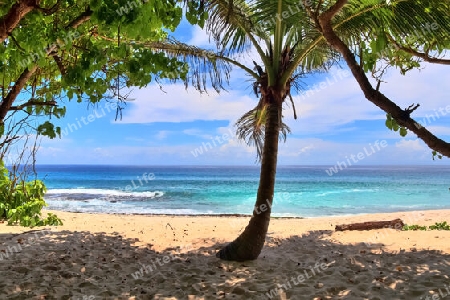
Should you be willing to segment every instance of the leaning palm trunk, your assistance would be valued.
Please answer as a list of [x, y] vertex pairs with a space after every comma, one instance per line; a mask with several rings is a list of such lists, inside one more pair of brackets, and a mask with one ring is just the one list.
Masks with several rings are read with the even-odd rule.
[[278, 101], [273, 98], [269, 102], [267, 109], [267, 117], [265, 123], [265, 136], [263, 148], [259, 185], [255, 207], [253, 214], [247, 226], [238, 238], [219, 251], [216, 255], [220, 259], [236, 261], [254, 260], [258, 257], [264, 245], [267, 232], [270, 220], [271, 210], [274, 194], [277, 160], [279, 135], [281, 122], [281, 101]]

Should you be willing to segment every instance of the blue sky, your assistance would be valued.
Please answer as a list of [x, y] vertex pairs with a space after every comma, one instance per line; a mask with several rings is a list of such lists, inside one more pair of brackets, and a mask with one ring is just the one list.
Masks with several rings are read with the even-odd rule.
[[[115, 121], [115, 111], [100, 102], [96, 108], [75, 102], [66, 102], [67, 112], [65, 119], [56, 122], [67, 133], [60, 139], [42, 139], [37, 164], [109, 164], [158, 165], [253, 165], [255, 161], [255, 150], [236, 140], [233, 125], [240, 116], [255, 106], [258, 100], [253, 94], [249, 77], [239, 71], [233, 71], [228, 91], [217, 94], [212, 90], [207, 94], [201, 95], [193, 89], [185, 90], [183, 83], [164, 85], [164, 92], [154, 83], [143, 89], [133, 89], [131, 97], [137, 100], [128, 103], [121, 121]], [[290, 126], [292, 133], [285, 144], [280, 144], [279, 165], [333, 165], [365, 150], [372, 149], [364, 158], [353, 161], [353, 165], [390, 164], [449, 164], [449, 160], [435, 161], [431, 160], [431, 151], [411, 133], [402, 139], [398, 133], [389, 131], [384, 125], [385, 113], [366, 100], [348, 70], [335, 67], [329, 74], [316, 74], [304, 78], [303, 87], [310, 92], [306, 95], [293, 95], [299, 117], [294, 121], [292, 110], [284, 110], [285, 122]], [[445, 140], [450, 140], [450, 103], [446, 89], [450, 80], [450, 72], [444, 66], [424, 64], [425, 69], [413, 71], [404, 76], [394, 69], [384, 78], [386, 82], [381, 85], [381, 91], [404, 108], [414, 103], [420, 103], [420, 108], [412, 115], [419, 121], [423, 120], [429, 129]], [[193, 28], [184, 23], [176, 32], [176, 38], [203, 47], [211, 47], [208, 36], [198, 28]], [[249, 67], [254, 55], [250, 52], [243, 57]], [[387, 146], [375, 148], [383, 140]]]

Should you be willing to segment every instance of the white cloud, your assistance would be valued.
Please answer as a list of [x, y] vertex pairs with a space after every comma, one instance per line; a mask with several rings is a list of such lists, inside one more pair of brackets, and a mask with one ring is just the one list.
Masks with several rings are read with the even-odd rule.
[[[294, 97], [299, 118], [294, 122], [291, 111], [286, 110], [284, 114], [287, 119], [287, 123], [294, 133], [324, 133], [336, 130], [337, 126], [351, 123], [357, 120], [385, 120], [385, 112], [366, 99], [353, 76], [336, 76], [332, 74], [326, 75], [321, 88], [319, 84], [307, 87], [311, 91], [306, 95], [299, 95]], [[435, 110], [444, 109], [448, 106], [448, 92], [445, 86], [450, 80], [450, 74], [445, 66], [427, 65], [425, 69], [412, 71], [404, 76], [393, 70], [386, 79], [387, 83], [381, 84], [381, 91], [393, 101], [404, 109], [414, 103], [420, 103], [420, 108], [411, 115], [420, 121], [422, 116], [435, 113]], [[433, 125], [441, 124], [450, 119], [450, 114], [439, 113], [440, 117]], [[332, 72], [336, 72], [335, 68]]]
[[411, 115], [415, 118], [422, 117], [428, 114], [432, 114], [441, 108], [445, 108], [449, 105], [447, 85], [450, 80], [450, 74], [447, 66], [424, 63], [421, 70], [415, 69], [408, 72], [405, 76], [401, 75], [397, 69], [391, 70], [385, 79], [386, 83], [381, 84], [380, 90], [401, 107], [404, 108], [408, 107], [414, 103], [420, 103], [420, 107]]
[[107, 148], [102, 147], [98, 147], [94, 149], [93, 152], [97, 155], [104, 158], [112, 158], [113, 156]]
[[186, 129], [182, 131], [185, 134], [194, 136], [198, 136], [200, 135], [202, 131], [199, 129], [189, 128], [191, 129]]
[[[329, 132], [338, 126], [351, 123], [356, 120], [368, 120], [379, 119], [385, 114], [376, 107], [365, 99], [363, 94], [353, 77], [349, 73], [337, 73], [337, 69], [332, 71], [336, 73], [329, 74], [318, 83], [307, 87], [307, 92], [294, 96], [298, 117], [297, 121], [293, 119], [293, 114], [290, 108], [285, 110], [284, 114], [287, 124], [291, 127], [293, 134], [324, 133]], [[347, 74], [347, 76], [342, 75]]]
[[[410, 162], [410, 164], [433, 164], [432, 155], [432, 150], [419, 139], [403, 139], [396, 143], [394, 149], [392, 149], [389, 159], [395, 164], [401, 162], [401, 163]], [[448, 164], [447, 160], [440, 162], [443, 163]]]
[[[341, 125], [348, 124], [356, 120], [362, 120], [385, 119], [385, 113], [366, 99], [352, 75], [347, 71], [348, 76], [342, 76], [343, 71], [333, 67], [330, 74], [326, 74], [322, 84], [323, 88], [306, 87], [314, 92], [309, 93], [310, 97], [294, 96], [295, 101], [300, 119], [294, 122], [291, 111], [285, 111], [286, 122], [292, 128], [294, 133], [315, 133], [328, 132]], [[405, 76], [400, 74], [399, 69], [391, 68], [381, 84], [381, 91], [401, 107], [405, 108], [414, 103], [421, 103], [420, 108], [413, 113], [413, 117], [418, 118], [434, 112], [434, 111], [448, 106], [448, 93], [445, 88], [450, 80], [450, 75], [446, 66], [423, 63], [423, 68], [410, 71]], [[200, 46], [211, 45], [208, 36], [204, 30], [197, 26], [192, 31], [193, 37], [190, 42]], [[260, 61], [256, 51], [253, 47], [249, 52], [234, 58], [244, 62], [248, 67], [253, 68], [252, 60]], [[237, 75], [238, 80], [245, 78], [239, 70], [232, 73], [231, 80], [234, 81]], [[371, 79], [374, 86], [376, 85], [375, 79]]]
[[198, 137], [204, 139], [209, 139], [214, 138], [209, 134], [205, 134], [203, 130], [196, 128], [189, 128], [191, 129], [186, 129], [181, 132], [187, 135]]
[[306, 146], [300, 149], [300, 151], [298, 153], [300, 154], [309, 153], [314, 149], [314, 145], [312, 144], [307, 146]]
[[[309, 97], [298, 95], [294, 96], [299, 119], [293, 120], [292, 111], [286, 109], [283, 114], [294, 135], [325, 133], [342, 139], [334, 142], [316, 138], [294, 138], [289, 135], [286, 144], [280, 143], [279, 164], [305, 165], [310, 164], [334, 164], [360, 152], [378, 139], [387, 139], [390, 144], [385, 148], [359, 162], [359, 164], [432, 164], [431, 151], [422, 141], [409, 134], [406, 139], [401, 139], [398, 133], [387, 130], [373, 133], [363, 143], [352, 139], [352, 131], [359, 130], [351, 124], [358, 120], [385, 120], [385, 113], [365, 98], [353, 76], [341, 77], [334, 81], [333, 73], [329, 75], [324, 74], [322, 88], [319, 84], [314, 92], [309, 93]], [[38, 155], [44, 158], [39, 163], [52, 163], [56, 154], [60, 162], [75, 163], [159, 164], [164, 163], [181, 164], [252, 164], [255, 159], [255, 149], [237, 141], [235, 137], [235, 129], [231, 126], [205, 130], [200, 127], [181, 130], [184, 134], [202, 138], [205, 143], [218, 136], [228, 134], [231, 138], [225, 143], [219, 143], [196, 158], [191, 153], [204, 142], [154, 147], [110, 146], [97, 149], [77, 145], [69, 139], [58, 140], [56, 145], [46, 141]], [[193, 89], [186, 91], [182, 84], [165, 86], [167, 93], [163, 93], [158, 86], [153, 85], [143, 89], [134, 91], [131, 97], [137, 99], [124, 110], [123, 121], [117, 124], [164, 122], [188, 122], [198, 120], [225, 120], [232, 124], [243, 114], [255, 106], [258, 100], [247, 90], [242, 92], [243, 81], [242, 72], [232, 73], [232, 80], [241, 81], [232, 85], [229, 92], [205, 94], [201, 95]], [[414, 103], [422, 104], [413, 114], [418, 122], [423, 117], [449, 105], [446, 85], [450, 80], [450, 74], [444, 66], [428, 65], [424, 70], [411, 72], [404, 76], [392, 71], [381, 86], [381, 91], [404, 108]], [[446, 136], [450, 135], [449, 122], [450, 114], [443, 115], [437, 120], [426, 125], [433, 133]], [[168, 136], [169, 131], [162, 129], [155, 135], [162, 139]], [[338, 129], [343, 125], [348, 125], [343, 129]], [[448, 163], [447, 159], [439, 163]], [[198, 36], [199, 41], [205, 37]]]
[[210, 94], [202, 94], [192, 89], [186, 90], [182, 84], [168, 86], [166, 93], [162, 92], [158, 87], [154, 85], [138, 90], [132, 92], [132, 96], [137, 100], [129, 104], [127, 108], [123, 113], [123, 117], [121, 123], [141, 123], [164, 122], [186, 122], [198, 120], [227, 120], [234, 121], [256, 105], [256, 100], [244, 95], [240, 95], [237, 91], [223, 92], [220, 95], [213, 92]]
[[[38, 160], [40, 164], [55, 163], [55, 155], [59, 163], [72, 164], [129, 164], [152, 165], [170, 164], [185, 165], [253, 165], [256, 157], [256, 150], [235, 138], [220, 141], [207, 139], [201, 142], [180, 145], [142, 146], [106, 146], [94, 148], [82, 145], [53, 149], [45, 145], [44, 151], [38, 151]], [[279, 165], [333, 165], [361, 152], [367, 152], [372, 155], [365, 155], [364, 159], [359, 161], [355, 165], [380, 164], [432, 164], [431, 151], [419, 139], [411, 140], [405, 139], [395, 143], [389, 142], [387, 146], [379, 149], [375, 146], [376, 138], [366, 143], [331, 142], [321, 139], [313, 138], [301, 139], [288, 137], [287, 143], [280, 143], [278, 161]], [[202, 154], [193, 155], [198, 148], [203, 148]], [[450, 160], [444, 159], [438, 164], [449, 164]]]
[[194, 45], [198, 47], [209, 48], [213, 47], [215, 49], [215, 45], [213, 41], [209, 37], [209, 36], [204, 29], [203, 29], [198, 26], [194, 26], [191, 33], [192, 33], [192, 38], [186, 43], [189, 45]]
[[161, 140], [166, 139], [167, 137], [171, 132], [172, 131], [163, 130], [161, 131], [159, 131], [155, 136], [156, 139]]
[[126, 137], [125, 139], [126, 141], [139, 142], [145, 142], [145, 139], [137, 137], [135, 137], [129, 136], [131, 137]]
[[395, 147], [401, 150], [406, 152], [415, 151], [428, 151], [428, 149], [423, 145], [419, 139], [412, 140], [402, 139], [402, 140], [396, 143], [395, 142]]
[[[185, 91], [182, 85], [167, 86], [167, 94], [162, 94], [157, 86], [153, 86], [134, 92], [132, 97], [139, 99], [134, 103], [125, 111], [123, 122], [128, 123], [171, 122], [178, 122], [198, 120], [227, 120], [233, 123], [244, 113], [255, 106], [256, 100], [249, 89], [245, 90], [246, 95], [242, 95], [243, 88], [248, 87], [252, 84], [240, 70], [234, 70], [231, 76], [231, 82], [230, 93], [223, 92], [220, 96], [213, 93], [209, 95], [200, 95], [194, 90]], [[321, 82], [311, 86], [305, 87], [310, 91], [305, 95], [298, 95], [294, 96], [299, 119], [294, 122], [292, 110], [286, 109], [284, 113], [285, 121], [291, 128], [294, 134], [329, 133], [336, 130], [336, 127], [352, 123], [357, 120], [381, 120], [385, 118], [385, 113], [365, 98], [358, 84], [349, 71], [333, 68], [330, 73], [319, 76]], [[419, 120], [419, 117], [433, 112], [437, 109], [449, 106], [445, 89], [446, 83], [450, 81], [450, 75], [444, 66], [424, 64], [425, 69], [408, 72], [406, 76], [401, 75], [396, 69], [392, 69], [385, 78], [380, 90], [403, 108], [415, 103], [420, 103], [421, 107], [412, 114]], [[201, 46], [210, 45], [208, 35], [200, 27], [194, 27], [193, 32], [193, 38], [189, 42]], [[252, 59], [258, 61], [258, 54], [253, 50], [239, 57], [248, 67], [253, 68]]]

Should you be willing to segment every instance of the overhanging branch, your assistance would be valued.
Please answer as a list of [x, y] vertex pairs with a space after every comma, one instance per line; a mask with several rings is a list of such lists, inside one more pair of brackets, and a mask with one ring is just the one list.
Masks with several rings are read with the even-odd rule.
[[424, 127], [418, 125], [418, 123], [410, 117], [410, 113], [418, 107], [410, 107], [405, 110], [402, 109], [387, 97], [372, 86], [363, 69], [357, 62], [354, 55], [349, 48], [338, 36], [334, 31], [332, 27], [331, 20], [342, 8], [347, 1], [345, 0], [338, 0], [329, 10], [316, 18], [321, 25], [322, 34], [328, 43], [342, 55], [364, 94], [366, 98], [394, 118], [399, 125], [404, 127], [413, 132], [422, 140], [426, 143], [429, 148], [438, 152], [450, 158], [450, 144], [437, 137]]
[[397, 42], [392, 36], [388, 35], [389, 40], [393, 43], [396, 48], [397, 49], [405, 52], [411, 55], [422, 59], [426, 62], [445, 65], [450, 65], [450, 61], [449, 59], [445, 59], [433, 57], [429, 55], [428, 51], [424, 53], [416, 50], [412, 48], [404, 46]]

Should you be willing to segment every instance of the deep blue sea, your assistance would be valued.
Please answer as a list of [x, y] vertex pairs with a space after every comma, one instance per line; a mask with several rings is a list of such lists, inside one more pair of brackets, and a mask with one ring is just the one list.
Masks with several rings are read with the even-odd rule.
[[[68, 165], [37, 165], [38, 178], [43, 180], [49, 189], [45, 197], [50, 209], [77, 212], [133, 213], [148, 214], [251, 214], [256, 196], [259, 174], [259, 167], [181, 166], [93, 166]], [[417, 210], [450, 208], [450, 166], [359, 166], [341, 170], [331, 176], [325, 171], [330, 169], [325, 166], [280, 166], [277, 171], [276, 191], [272, 210], [273, 216], [289, 216], [306, 217]]]

